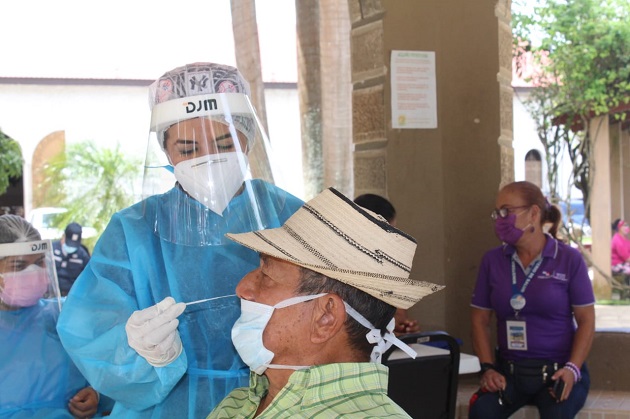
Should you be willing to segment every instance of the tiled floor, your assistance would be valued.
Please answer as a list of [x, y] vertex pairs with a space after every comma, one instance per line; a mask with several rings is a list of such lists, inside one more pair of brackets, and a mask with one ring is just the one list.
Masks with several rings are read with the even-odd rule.
[[[589, 394], [588, 398], [584, 407], [578, 415], [576, 419], [630, 419], [630, 393], [626, 392], [619, 392], [592, 390]], [[457, 419], [468, 419], [468, 402], [471, 396], [478, 388], [469, 384], [460, 386], [458, 393], [458, 398]], [[528, 406], [511, 416], [511, 419], [538, 419], [539, 415], [533, 406]]]

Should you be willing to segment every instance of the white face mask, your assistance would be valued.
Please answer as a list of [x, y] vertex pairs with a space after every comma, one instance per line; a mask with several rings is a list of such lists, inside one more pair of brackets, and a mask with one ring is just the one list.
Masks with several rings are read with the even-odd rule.
[[182, 161], [175, 166], [174, 173], [177, 180], [185, 191], [196, 200], [220, 216], [242, 185], [248, 170], [248, 160], [246, 155], [240, 151], [232, 152], [208, 155]]
[[295, 370], [308, 368], [310, 366], [292, 366], [275, 364], [271, 364], [275, 354], [264, 346], [263, 339], [263, 333], [275, 309], [283, 308], [303, 302], [312, 300], [327, 295], [323, 294], [299, 296], [287, 299], [273, 306], [263, 304], [241, 299], [241, 315], [232, 328], [232, 341], [237, 351], [245, 363], [258, 375], [262, 375], [267, 368], [284, 369], [291, 369]]

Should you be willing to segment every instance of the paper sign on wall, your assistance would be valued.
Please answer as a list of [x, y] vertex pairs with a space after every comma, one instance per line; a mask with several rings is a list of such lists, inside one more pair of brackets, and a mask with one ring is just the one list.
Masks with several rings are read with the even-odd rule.
[[393, 128], [406, 129], [432, 129], [437, 128], [436, 77], [435, 64], [435, 51], [392, 51], [391, 58], [391, 88], [392, 124]]

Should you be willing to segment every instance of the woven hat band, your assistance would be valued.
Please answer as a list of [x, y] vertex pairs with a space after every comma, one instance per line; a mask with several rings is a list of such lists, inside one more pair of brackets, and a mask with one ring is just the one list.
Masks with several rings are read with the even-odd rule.
[[249, 233], [226, 235], [231, 239], [258, 252], [282, 259], [348, 284], [396, 307], [409, 308], [423, 297], [444, 288], [438, 285], [409, 278], [416, 246], [415, 240], [410, 236], [391, 226], [381, 217], [358, 206], [333, 188], [329, 188], [300, 208], [282, 227]]

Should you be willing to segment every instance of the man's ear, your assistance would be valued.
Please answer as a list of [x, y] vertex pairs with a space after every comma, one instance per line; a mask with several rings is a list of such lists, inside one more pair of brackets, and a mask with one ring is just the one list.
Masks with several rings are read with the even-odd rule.
[[314, 309], [311, 330], [311, 341], [314, 343], [323, 343], [330, 340], [342, 331], [346, 318], [346, 310], [342, 299], [337, 294], [329, 294], [316, 300], [316, 305]]

